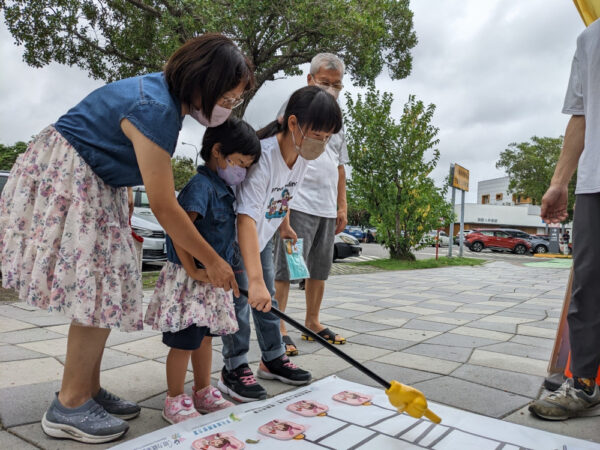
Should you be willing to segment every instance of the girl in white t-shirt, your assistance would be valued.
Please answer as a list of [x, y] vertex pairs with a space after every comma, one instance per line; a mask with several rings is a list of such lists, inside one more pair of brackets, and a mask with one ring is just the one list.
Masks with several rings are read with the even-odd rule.
[[290, 97], [282, 122], [274, 121], [257, 133], [261, 141], [262, 157], [249, 171], [247, 177], [237, 190], [237, 214], [238, 240], [243, 260], [234, 270], [240, 290], [248, 292], [248, 299], [245, 294], [235, 300], [236, 315], [240, 329], [237, 333], [223, 337], [223, 354], [225, 363], [219, 388], [241, 402], [266, 398], [266, 392], [256, 381], [248, 365], [247, 354], [249, 347], [250, 333], [249, 318], [251, 305], [262, 355], [258, 373], [259, 378], [276, 379], [286, 383], [298, 385], [310, 382], [310, 373], [300, 369], [290, 362], [286, 355], [279, 327], [279, 319], [269, 311], [272, 303], [276, 306], [276, 301], [272, 297], [274, 293], [274, 272], [271, 239], [279, 227], [282, 238], [296, 239], [296, 235], [290, 227], [287, 217], [288, 208], [306, 172], [308, 161], [315, 159], [322, 154], [331, 135], [338, 132], [342, 125], [342, 113], [334, 97], [317, 86], [308, 86], [298, 90]]

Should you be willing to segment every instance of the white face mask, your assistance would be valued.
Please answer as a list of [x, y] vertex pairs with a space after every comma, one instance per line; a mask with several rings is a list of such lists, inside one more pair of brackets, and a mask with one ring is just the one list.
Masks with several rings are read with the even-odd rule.
[[212, 111], [211, 120], [209, 121], [202, 111], [196, 108], [192, 105], [190, 105], [190, 115], [201, 124], [207, 127], [214, 127], [218, 126], [222, 124], [228, 119], [231, 114], [232, 110], [219, 105], [215, 105]]

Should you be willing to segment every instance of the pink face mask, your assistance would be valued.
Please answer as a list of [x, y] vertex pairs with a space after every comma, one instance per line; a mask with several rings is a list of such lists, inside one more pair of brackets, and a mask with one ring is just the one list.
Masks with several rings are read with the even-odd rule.
[[207, 127], [214, 127], [218, 126], [222, 124], [228, 119], [231, 114], [232, 110], [219, 105], [215, 105], [212, 111], [211, 120], [209, 121], [202, 111], [190, 105], [190, 115], [201, 124]]

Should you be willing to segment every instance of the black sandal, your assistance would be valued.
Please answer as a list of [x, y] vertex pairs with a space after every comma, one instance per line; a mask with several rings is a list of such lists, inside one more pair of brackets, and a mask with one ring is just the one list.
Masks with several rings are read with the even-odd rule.
[[[289, 356], [294, 356], [298, 355], [298, 350], [296, 345], [291, 338], [287, 335], [282, 335], [282, 339], [284, 343], [286, 346], [286, 355]], [[289, 346], [293, 346], [295, 350], [288, 350], [287, 347]]]
[[[337, 334], [328, 328], [325, 328], [316, 334], [320, 336], [332, 344], [338, 345], [342, 345], [346, 343], [346, 339], [342, 337], [337, 340], [335, 338]], [[301, 337], [303, 340], [312, 341], [316, 341], [313, 337], [302, 333]]]

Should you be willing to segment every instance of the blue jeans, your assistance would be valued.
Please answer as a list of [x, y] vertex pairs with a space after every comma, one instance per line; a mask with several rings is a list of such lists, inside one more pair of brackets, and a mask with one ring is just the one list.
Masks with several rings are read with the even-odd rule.
[[[280, 319], [270, 312], [266, 313], [260, 312], [250, 307], [248, 303], [248, 298], [240, 293], [240, 297], [234, 298], [235, 311], [239, 329], [235, 334], [222, 336], [223, 348], [222, 352], [226, 369], [231, 370], [248, 363], [247, 357], [250, 341], [250, 310], [252, 313], [257, 337], [263, 360], [271, 361], [285, 354], [285, 348], [280, 331]], [[278, 307], [277, 302], [274, 297], [274, 280], [275, 272], [273, 260], [273, 253], [272, 241], [269, 242], [260, 255], [264, 282], [271, 295], [273, 306]], [[241, 256], [234, 258], [233, 268], [239, 288], [248, 291], [248, 280]]]

